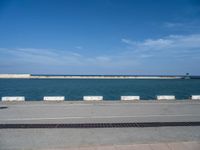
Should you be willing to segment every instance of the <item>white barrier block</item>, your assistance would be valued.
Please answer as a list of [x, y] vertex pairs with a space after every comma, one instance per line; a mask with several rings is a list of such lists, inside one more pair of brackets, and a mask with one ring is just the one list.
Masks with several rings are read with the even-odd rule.
[[157, 98], [157, 100], [175, 100], [175, 96], [173, 95], [158, 95]]
[[121, 96], [121, 100], [140, 100], [140, 96]]
[[45, 101], [64, 101], [65, 99], [65, 97], [63, 96], [44, 96], [43, 99]]
[[8, 96], [10, 97], [5, 96], [7, 97], [2, 97], [2, 101], [25, 101], [25, 97], [19, 96]]
[[103, 96], [84, 96], [83, 99], [85, 101], [99, 101], [103, 100]]
[[191, 98], [193, 100], [200, 100], [200, 95], [192, 95]]

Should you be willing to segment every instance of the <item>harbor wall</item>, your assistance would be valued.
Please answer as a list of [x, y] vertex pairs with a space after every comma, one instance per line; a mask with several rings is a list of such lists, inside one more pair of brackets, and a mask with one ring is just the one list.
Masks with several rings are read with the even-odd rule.
[[181, 79], [184, 77], [178, 76], [133, 76], [129, 75], [131, 76], [125, 75], [127, 76], [119, 75], [115, 76], [109, 75], [110, 76], [106, 75], [105, 76], [103, 75], [90, 75], [92, 76], [87, 75], [83, 76], [85, 75], [77, 76], [79, 75], [62, 75], [64, 76], [57, 75], [59, 76], [53, 75], [39, 75], [23, 74], [0, 74], [0, 78], [19, 78], [36, 79]]
[[0, 78], [30, 78], [31, 76], [31, 74], [0, 74]]

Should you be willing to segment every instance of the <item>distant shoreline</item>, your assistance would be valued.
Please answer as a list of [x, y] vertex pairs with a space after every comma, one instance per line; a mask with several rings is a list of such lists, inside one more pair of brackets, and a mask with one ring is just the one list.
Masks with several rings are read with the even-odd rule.
[[[0, 78], [3, 79], [12, 79], [12, 78], [16, 79], [20, 78], [27, 79], [186, 79], [186, 76], [175, 76], [165, 75], [167, 76], [161, 75], [128, 75], [41, 75], [23, 74], [0, 74]], [[187, 79], [190, 79], [190, 77], [187, 77]]]

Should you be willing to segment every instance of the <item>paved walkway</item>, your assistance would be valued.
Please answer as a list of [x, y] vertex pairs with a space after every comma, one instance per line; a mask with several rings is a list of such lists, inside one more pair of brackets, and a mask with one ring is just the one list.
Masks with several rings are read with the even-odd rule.
[[200, 121], [200, 101], [183, 100], [181, 101], [156, 101], [124, 102], [96, 102], [92, 103], [82, 102], [62, 102], [58, 103], [42, 102], [32, 102], [12, 103], [8, 103], [0, 102], [0, 107], [7, 107], [7, 109], [0, 109], [0, 124], [7, 123], [103, 123], [136, 122], [173, 122], [196, 121]]
[[[138, 128], [100, 128], [76, 129], [72, 128], [66, 129], [67, 128], [53, 129], [0, 129], [0, 150], [20, 150], [24, 149], [33, 150], [37, 149], [42, 150], [63, 150], [68, 148], [72, 150], [94, 150], [136, 150], [134, 149], [143, 150], [193, 150], [200, 150], [200, 126], [192, 126], [182, 127], [176, 126], [178, 127], [160, 127]], [[158, 121], [162, 122], [179, 121], [200, 121], [200, 101], [159, 101], [161, 102], [153, 101], [141, 101], [139, 102], [97, 102], [93, 103], [77, 102], [59, 102], [61, 103], [37, 102], [8, 103], [0, 102], [0, 124], [9, 123], [71, 123], [83, 123], [122, 122], [154, 122]]]
[[[73, 148], [56, 149], [53, 149], [54, 150], [200, 150], [200, 142], [194, 141], [192, 142], [181, 142], [165, 143], [147, 144], [139, 144], [121, 145], [103, 146], [83, 147]], [[47, 150], [46, 148], [42, 150]], [[48, 149], [49, 150], [51, 150], [51, 149]]]

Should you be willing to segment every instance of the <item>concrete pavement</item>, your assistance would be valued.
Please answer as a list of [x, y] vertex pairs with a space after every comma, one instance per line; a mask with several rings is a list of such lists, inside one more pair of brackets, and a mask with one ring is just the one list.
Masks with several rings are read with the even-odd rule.
[[[46, 128], [42, 129], [0, 129], [0, 150], [43, 149], [41, 150], [54, 149], [83, 149], [87, 150], [100, 149], [104, 150], [109, 149], [113, 150], [146, 149], [156, 150], [156, 148], [169, 150], [178, 149], [199, 150], [200, 132], [200, 126], [192, 126], [182, 127], [176, 126], [178, 127], [160, 127], [138, 128], [80, 128], [76, 129], [70, 128], [69, 129], [63, 128], [55, 129], [57, 128], [50, 129]], [[182, 121], [200, 121], [200, 101], [187, 100], [183, 101], [150, 101], [128, 102], [92, 102], [32, 102], [10, 103], [0, 102], [0, 124], [13, 123], [31, 123], [29, 124], [38, 123], [87, 123], [120, 122], [154, 122], [161, 121], [159, 122]]]
[[58, 150], [199, 150], [200, 148], [200, 143], [195, 141], [193, 142], [180, 142], [166, 143], [142, 144], [136, 144], [124, 145], [120, 145], [102, 146], [84, 147], [75, 148], [57, 149]]
[[20, 129], [0, 129], [0, 150], [20, 150], [49, 149], [53, 150], [54, 149], [61, 149], [76, 148], [89, 147], [89, 148], [118, 145], [146, 144], [162, 143], [185, 142], [191, 142], [195, 141], [200, 142], [200, 127], [161, 127], [159, 128], [112, 128], [80, 129]]
[[41, 102], [22, 102], [18, 103], [8, 102], [0, 102], [0, 107], [8, 107], [4, 109], [0, 109], [0, 124], [9, 123], [109, 123], [132, 122], [170, 122], [193, 121], [200, 121], [200, 101], [186, 100], [184, 101], [155, 101], [123, 102], [88, 102]]

